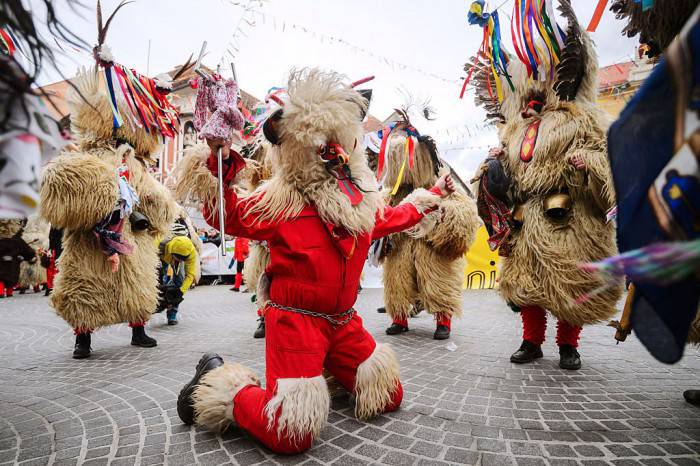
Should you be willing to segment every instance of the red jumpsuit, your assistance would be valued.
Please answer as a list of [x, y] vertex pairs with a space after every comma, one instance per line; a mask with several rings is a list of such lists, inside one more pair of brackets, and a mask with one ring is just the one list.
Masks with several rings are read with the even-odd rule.
[[[362, 269], [372, 240], [410, 228], [424, 217], [412, 204], [384, 208], [383, 216], [377, 213], [374, 231], [354, 238], [342, 229], [323, 222], [313, 206], [306, 206], [298, 217], [283, 221], [261, 221], [254, 215], [243, 216], [256, 199], [238, 200], [233, 190], [226, 189], [225, 233], [269, 242], [270, 262], [265, 272], [271, 279], [269, 299], [276, 304], [329, 315], [342, 313], [352, 308], [355, 303]], [[233, 399], [233, 416], [236, 423], [273, 451], [281, 453], [295, 453], [309, 449], [313, 439], [310, 434], [295, 441], [288, 435], [277, 433], [279, 409], [270, 426], [264, 410], [277, 391], [277, 380], [320, 377], [325, 367], [348, 391], [354, 391], [357, 367], [371, 356], [376, 346], [374, 339], [364, 328], [360, 317], [356, 313], [346, 325], [334, 325], [324, 319], [268, 306], [265, 311], [266, 323], [266, 390], [252, 384], [242, 388]], [[404, 391], [399, 383], [384, 411], [392, 411], [399, 408]], [[213, 227], [218, 228], [217, 213], [204, 208], [204, 217]]]

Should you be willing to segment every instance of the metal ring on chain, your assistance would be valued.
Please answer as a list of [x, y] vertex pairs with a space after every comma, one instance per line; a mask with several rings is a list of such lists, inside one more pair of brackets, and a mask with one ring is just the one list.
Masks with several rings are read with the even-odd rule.
[[[322, 318], [326, 320], [335, 326], [342, 326], [350, 322], [356, 312], [354, 308], [348, 310], [339, 314], [331, 315], [315, 312], [289, 306], [285, 306], [272, 301], [268, 301], [267, 305], [281, 310], [298, 313], [304, 315]], [[336, 320], [341, 318], [343, 320]]]

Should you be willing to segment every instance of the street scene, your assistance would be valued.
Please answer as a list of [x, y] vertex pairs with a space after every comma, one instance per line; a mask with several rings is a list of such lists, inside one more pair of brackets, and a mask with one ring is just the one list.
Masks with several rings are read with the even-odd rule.
[[0, 465], [491, 465], [672, 466], [700, 464], [700, 0], [386, 0], [200, 0], [2, 0], [0, 12]]

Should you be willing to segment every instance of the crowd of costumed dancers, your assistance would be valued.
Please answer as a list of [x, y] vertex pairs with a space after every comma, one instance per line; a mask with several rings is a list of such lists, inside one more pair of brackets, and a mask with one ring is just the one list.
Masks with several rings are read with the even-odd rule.
[[[37, 93], [36, 78], [43, 66], [55, 62], [54, 52], [36, 32], [34, 18], [19, 0], [6, 0], [0, 40], [0, 298], [31, 290], [48, 294], [50, 305], [75, 333], [74, 359], [90, 357], [93, 332], [110, 325], [129, 324], [132, 346], [157, 347], [145, 326], [154, 313], [165, 312], [167, 323], [175, 326], [184, 297], [199, 279], [202, 244], [184, 206], [198, 205], [208, 225], [236, 240], [234, 292], [245, 286], [253, 293], [259, 324], [253, 337], [265, 339], [265, 384], [251, 369], [212, 352], [203, 355], [176, 402], [181, 421], [220, 432], [234, 423], [276, 453], [297, 453], [308, 449], [319, 435], [330, 410], [329, 380], [354, 395], [356, 416], [362, 421], [399, 408], [403, 397], [398, 358], [390, 344], [377, 343], [364, 326], [355, 305], [365, 262], [382, 263], [387, 334], [399, 337], [409, 330], [409, 318], [424, 310], [435, 318], [435, 340], [449, 339], [453, 318], [461, 317], [464, 259], [482, 222], [489, 233], [488, 245], [502, 257], [499, 294], [522, 319], [522, 342], [509, 361], [523, 365], [542, 357], [548, 316], [556, 321], [560, 368], [580, 369], [579, 338], [584, 326], [611, 321], [627, 284], [629, 289], [615, 338], [621, 342], [633, 331], [656, 358], [669, 364], [679, 361], [687, 344], [699, 344], [700, 181], [695, 62], [700, 56], [698, 0], [613, 1], [611, 7], [629, 36], [639, 35], [643, 53], [663, 59], [612, 126], [596, 104], [598, 63], [594, 44], [574, 13], [570, 0], [557, 1], [564, 28], [557, 24], [553, 0], [513, 2], [512, 44], [503, 43], [500, 11], [485, 11], [483, 0], [470, 4], [468, 22], [483, 29], [483, 41], [467, 64], [462, 96], [470, 87], [498, 133], [499, 145], [490, 150], [468, 187], [441, 157], [434, 139], [418, 130], [417, 115], [429, 116], [429, 110], [413, 104], [397, 108], [395, 119], [368, 137], [362, 128], [373, 93], [364, 86], [370, 79], [352, 82], [336, 72], [312, 68], [292, 71], [284, 88], [273, 88], [258, 107], [245, 109], [236, 80], [206, 73], [192, 58], [177, 71], [152, 78], [119, 63], [106, 43], [109, 27], [124, 1], [105, 19], [97, 2], [98, 39], [91, 50], [95, 63], [71, 78], [67, 99], [71, 116], [56, 122]], [[176, 81], [193, 67], [198, 77], [191, 82], [197, 92], [193, 123], [201, 142], [187, 148], [166, 188], [149, 171], [165, 140], [179, 133], [180, 117], [169, 96]], [[78, 48], [89, 48], [54, 15], [45, 19], [53, 32]], [[700, 404], [700, 390], [685, 391], [687, 402]], [[33, 56], [27, 66], [19, 55]]]

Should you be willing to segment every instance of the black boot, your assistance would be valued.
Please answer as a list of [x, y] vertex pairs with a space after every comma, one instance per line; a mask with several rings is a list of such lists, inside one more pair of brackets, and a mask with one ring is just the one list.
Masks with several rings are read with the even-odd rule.
[[73, 359], [81, 359], [88, 358], [91, 353], [91, 335], [90, 331], [85, 333], [80, 333], [76, 335], [76, 340], [73, 355]]
[[396, 323], [392, 323], [391, 326], [386, 329], [386, 334], [389, 335], [397, 335], [408, 331], [409, 329], [408, 328]]
[[148, 348], [157, 346], [157, 341], [147, 335], [146, 335], [144, 326], [133, 326], [132, 329], [132, 337], [131, 344], [138, 347]]
[[434, 337], [432, 337], [436, 340], [445, 340], [449, 338], [450, 334], [450, 330], [447, 326], [438, 324], [434, 333]]
[[577, 350], [573, 346], [569, 345], [562, 345], [559, 347], [560, 359], [559, 366], [563, 369], [572, 370], [576, 370], [580, 369], [581, 365], [581, 361], [580, 356]]
[[44, 296], [49, 296], [52, 290], [51, 289], [47, 287], [44, 292]]
[[536, 345], [524, 339], [520, 347], [516, 352], [511, 355], [510, 360], [511, 362], [519, 364], [528, 363], [534, 361], [535, 359], [542, 358], [543, 354], [539, 345]]
[[379, 307], [381, 308], [377, 308], [377, 312], [380, 313], [386, 313], [386, 308], [384, 307]]
[[217, 353], [205, 353], [198, 363], [195, 374], [191, 381], [182, 388], [178, 397], [177, 406], [177, 411], [180, 418], [184, 424], [189, 425], [194, 424], [194, 404], [192, 397], [194, 391], [202, 377], [207, 373], [212, 370], [225, 364], [223, 360]]
[[259, 320], [259, 324], [257, 328], [254, 333], [254, 338], [258, 339], [261, 338], [265, 338], [265, 324], [264, 317], [259, 317], [258, 322]]
[[700, 390], [686, 390], [683, 394], [684, 397], [687, 402], [691, 404], [696, 406], [700, 406]]

